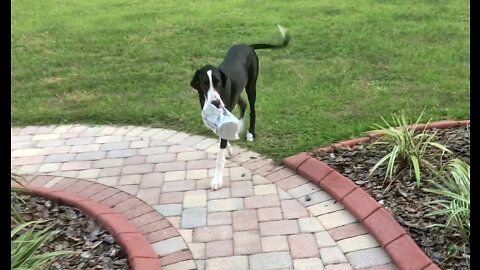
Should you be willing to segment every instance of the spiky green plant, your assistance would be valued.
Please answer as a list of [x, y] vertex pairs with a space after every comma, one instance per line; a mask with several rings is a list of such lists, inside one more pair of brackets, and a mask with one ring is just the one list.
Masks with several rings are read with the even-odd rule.
[[440, 169], [437, 173], [438, 181], [430, 181], [435, 188], [424, 188], [425, 191], [441, 195], [445, 197], [444, 199], [434, 201], [427, 203], [435, 210], [427, 214], [427, 216], [442, 215], [446, 215], [447, 217], [445, 224], [433, 224], [428, 227], [441, 227], [450, 229], [459, 235], [465, 242], [469, 242], [470, 230], [470, 165], [459, 159], [452, 159], [443, 166]]
[[420, 133], [415, 135], [416, 130], [424, 111], [423, 111], [413, 125], [409, 126], [404, 113], [399, 117], [396, 114], [392, 114], [394, 126], [390, 125], [382, 116], [381, 118], [387, 126], [385, 127], [375, 124], [379, 131], [383, 131], [383, 135], [373, 144], [387, 144], [393, 146], [393, 150], [379, 160], [370, 170], [369, 176], [381, 165], [387, 162], [387, 167], [385, 179], [389, 178], [391, 181], [394, 177], [394, 173], [401, 169], [408, 168], [410, 172], [413, 170], [418, 187], [422, 186], [421, 177], [421, 171], [426, 167], [433, 167], [425, 158], [433, 153], [429, 151], [429, 147], [433, 147], [441, 150], [442, 155], [446, 152], [452, 152], [440, 143], [433, 142], [437, 132], [426, 134], [426, 126]]
[[[39, 248], [47, 242], [51, 236], [50, 231], [52, 225], [40, 230], [36, 230], [36, 225], [47, 221], [34, 221], [26, 222], [22, 219], [21, 215], [14, 205], [13, 201], [11, 201], [11, 220], [16, 226], [11, 231], [11, 270], [38, 270], [47, 269], [48, 262], [54, 257], [61, 255], [75, 253], [72, 251], [58, 251], [46, 253], [41, 253], [37, 252]], [[23, 184], [23, 177], [11, 170], [11, 183], [16, 183], [22, 187], [11, 187], [11, 195], [20, 201], [25, 203], [16, 193], [15, 191], [20, 192], [24, 191]]]
[[61, 255], [74, 253], [71, 251], [58, 251], [46, 253], [41, 253], [37, 252], [41, 246], [47, 242], [51, 236], [49, 231], [53, 226], [49, 226], [39, 231], [35, 231], [35, 225], [46, 221], [29, 221], [31, 222], [24, 223], [17, 226], [11, 230], [11, 270], [37, 270], [46, 269], [49, 261], [54, 257]]
[[[11, 219], [15, 224], [19, 224], [24, 223], [24, 221], [21, 216], [19, 212], [14, 205], [13, 201], [11, 201]], [[23, 179], [24, 178], [20, 175], [15, 173], [12, 168], [11, 173], [11, 182], [15, 183], [23, 187], [22, 181]], [[23, 189], [24, 188], [12, 187], [11, 190], [11, 195], [20, 201], [24, 202], [21, 198], [16, 195], [15, 191], [22, 191]]]

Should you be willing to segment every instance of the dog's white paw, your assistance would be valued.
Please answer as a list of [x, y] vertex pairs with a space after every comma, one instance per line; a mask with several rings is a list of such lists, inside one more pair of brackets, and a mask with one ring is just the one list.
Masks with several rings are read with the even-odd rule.
[[252, 142], [254, 139], [254, 138], [253, 134], [249, 133], [247, 133], [246, 138], [247, 143], [248, 142]]
[[227, 158], [231, 158], [233, 155], [233, 149], [231, 145], [229, 144], [231, 143], [228, 143], [227, 148]]
[[222, 187], [223, 177], [214, 177], [211, 182], [210, 184], [210, 188], [215, 191], [216, 190], [220, 189]]

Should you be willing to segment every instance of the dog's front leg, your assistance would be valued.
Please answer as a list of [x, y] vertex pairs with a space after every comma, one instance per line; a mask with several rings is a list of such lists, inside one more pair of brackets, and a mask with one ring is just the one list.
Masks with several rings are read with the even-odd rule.
[[[230, 142], [227, 141], [226, 153], [225, 157], [227, 158], [225, 159], [229, 159], [233, 157], [233, 149], [230, 143]], [[221, 140], [223, 139], [219, 138], [219, 142], [221, 145]]]
[[233, 156], [233, 149], [230, 143], [228, 141], [227, 145], [227, 149], [226, 147], [227, 151], [227, 155], [226, 158], [232, 158]]
[[225, 165], [226, 161], [227, 147], [228, 141], [221, 138], [220, 143], [220, 147], [217, 155], [215, 173], [213, 178], [210, 184], [210, 188], [213, 190], [217, 190], [221, 188], [223, 180], [223, 172]]

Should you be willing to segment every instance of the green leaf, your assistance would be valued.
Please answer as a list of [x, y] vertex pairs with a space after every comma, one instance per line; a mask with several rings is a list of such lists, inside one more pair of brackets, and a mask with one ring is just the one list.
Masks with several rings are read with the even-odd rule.
[[441, 195], [447, 199], [434, 201], [429, 203], [436, 210], [427, 214], [427, 216], [438, 215], [446, 215], [447, 217], [445, 224], [443, 224], [445, 228], [458, 233], [463, 240], [467, 242], [469, 241], [470, 229], [470, 166], [464, 162], [458, 159], [452, 159], [439, 169], [436, 175], [438, 176], [439, 183], [429, 181], [437, 188], [425, 189], [423, 191]]
[[387, 174], [391, 180], [393, 178], [394, 166], [395, 160], [396, 160], [399, 149], [397, 146], [395, 146], [392, 151], [390, 157], [387, 167]]
[[443, 145], [439, 143], [433, 142], [429, 142], [429, 144], [436, 147], [445, 152], [452, 153], [452, 151], [448, 149], [448, 148]]
[[454, 244], [455, 245], [450, 245], [448, 248], [448, 254], [451, 255], [455, 254], [458, 250], [459, 248], [458, 246]]
[[[36, 252], [41, 246], [47, 242], [50, 237], [49, 231], [53, 226], [49, 226], [39, 231], [35, 231], [35, 225], [46, 221], [32, 221], [16, 226], [11, 232], [11, 270], [26, 269], [44, 269], [43, 265], [55, 256], [72, 253], [71, 251], [60, 251], [40, 254], [36, 254]], [[25, 229], [32, 224], [33, 226], [21, 234], [19, 236], [18, 233]]]
[[414, 168], [415, 175], [417, 183], [417, 187], [420, 187], [421, 185], [420, 167], [418, 159], [414, 156], [411, 156], [411, 161]]

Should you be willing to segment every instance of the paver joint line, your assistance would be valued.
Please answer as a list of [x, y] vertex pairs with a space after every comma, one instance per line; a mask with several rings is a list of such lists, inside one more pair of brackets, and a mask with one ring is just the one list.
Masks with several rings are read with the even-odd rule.
[[335, 172], [335, 170], [331, 170], [333, 171], [328, 172], [324, 177], [319, 180], [319, 183], [324, 180], [331, 174]]
[[342, 203], [345, 198], [346, 197], [357, 189], [361, 187], [356, 186], [355, 188], [350, 191], [341, 198], [340, 203]]
[[297, 165], [295, 170], [298, 174], [298, 168], [302, 165], [310, 158], [312, 157], [309, 157], [303, 160], [303, 161], [298, 164], [298, 167]]
[[363, 224], [363, 221], [369, 217], [373, 214], [378, 210], [382, 208], [382, 206], [380, 206], [377, 208], [371, 213], [367, 216], [361, 220], [360, 220]]
[[385, 248], [390, 244], [394, 242], [405, 235], [408, 236], [409, 236], [407, 232], [406, 232], [402, 234], [401, 234], [385, 244], [384, 246]]

